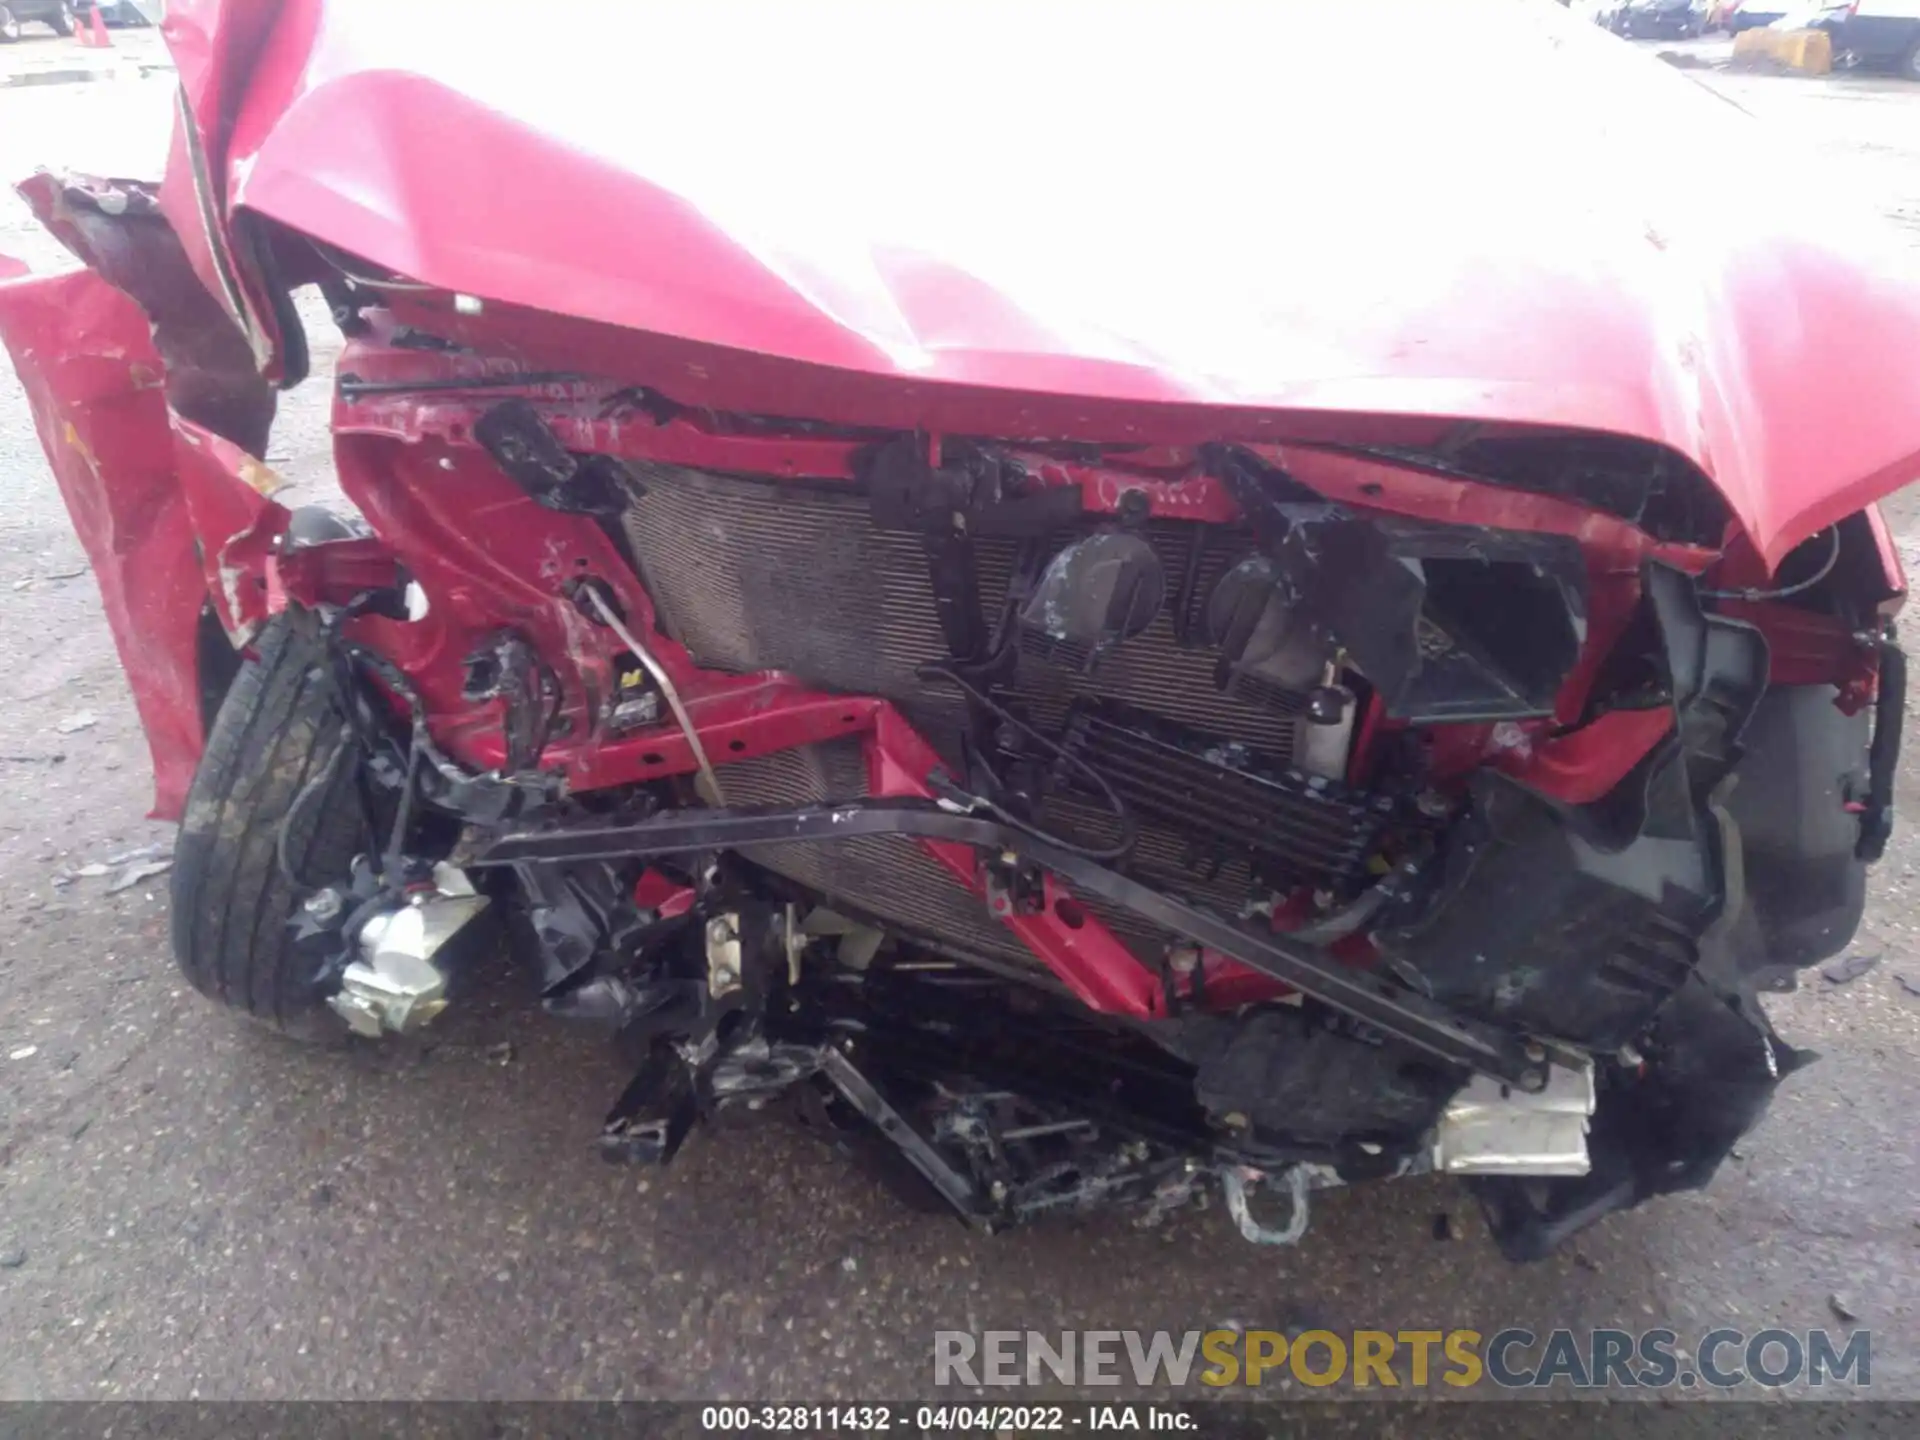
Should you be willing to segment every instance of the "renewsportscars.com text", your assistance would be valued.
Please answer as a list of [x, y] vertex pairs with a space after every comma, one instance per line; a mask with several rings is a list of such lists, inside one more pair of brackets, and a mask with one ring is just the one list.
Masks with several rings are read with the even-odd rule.
[[1490, 1334], [1465, 1328], [1448, 1330], [1265, 1331], [938, 1331], [934, 1338], [935, 1385], [994, 1386], [1257, 1386], [1286, 1379], [1309, 1387], [1404, 1388], [1495, 1386], [1505, 1388], [1641, 1389], [1842, 1384], [1863, 1389], [1871, 1385], [1872, 1335], [1869, 1331], [1712, 1330], [1684, 1342], [1673, 1329], [1534, 1332], [1514, 1327]]

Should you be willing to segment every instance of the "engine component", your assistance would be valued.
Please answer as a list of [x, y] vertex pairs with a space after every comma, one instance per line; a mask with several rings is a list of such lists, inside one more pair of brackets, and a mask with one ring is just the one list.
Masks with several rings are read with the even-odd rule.
[[[487, 897], [478, 894], [460, 870], [444, 863], [434, 867], [432, 889], [416, 892], [403, 904], [361, 920], [357, 941], [360, 957], [344, 966], [339, 990], [327, 1001], [355, 1032], [375, 1039], [386, 1033], [407, 1033], [422, 1028], [446, 1008], [446, 991], [453, 971], [440, 960], [451, 944], [489, 907]], [[308, 901], [309, 912], [324, 895], [338, 906], [336, 891], [324, 890]]]
[[1367, 865], [1395, 808], [1390, 797], [1367, 797], [1335, 781], [1286, 767], [1239, 744], [1204, 735], [1114, 703], [1078, 706], [1068, 720], [1069, 749], [1107, 779], [1132, 814], [1155, 821], [1185, 844], [1184, 865], [1168, 868], [1162, 856], [1149, 852], [1137, 869], [1175, 888], [1195, 872], [1216, 873], [1231, 859], [1245, 862], [1257, 882], [1282, 892], [1305, 883], [1349, 894], [1367, 881]]
[[[952, 763], [961, 759], [958, 737], [969, 721], [967, 702], [951, 686], [926, 678], [922, 668], [953, 653], [936, 594], [925, 534], [877, 525], [867, 498], [846, 488], [767, 482], [636, 462], [646, 492], [633, 498], [623, 526], [663, 626], [702, 666], [740, 674], [776, 668], [824, 688], [889, 698]], [[1230, 734], [1256, 750], [1285, 759], [1294, 757], [1305, 697], [1283, 692], [1222, 694], [1215, 682], [1216, 656], [1184, 630], [1178, 605], [1164, 604], [1144, 630], [1106, 653], [1093, 671], [1052, 642], [1016, 656], [1016, 667], [996, 692], [1024, 708], [1030, 724], [1054, 732], [1076, 699], [1115, 698], [1208, 732]], [[1194, 576], [1181, 587], [1205, 595], [1252, 542], [1244, 529], [1148, 519], [1131, 532], [1152, 548], [1165, 575]], [[1019, 539], [970, 528], [979, 606], [991, 617], [1004, 613], [1021, 549]], [[1078, 514], [1057, 520], [1059, 542], [1069, 542], [1087, 522]]]
[[1240, 561], [1223, 576], [1207, 602], [1206, 625], [1209, 638], [1218, 649], [1222, 689], [1250, 682], [1297, 692], [1319, 683], [1332, 649], [1326, 637], [1313, 629], [1290, 599], [1279, 562], [1260, 554]]
[[1438, 1125], [1433, 1152], [1434, 1169], [1462, 1175], [1585, 1176], [1590, 1170], [1586, 1131], [1596, 1103], [1592, 1061], [1583, 1058], [1575, 1065], [1551, 1063], [1545, 1088], [1535, 1093], [1521, 1092], [1480, 1075], [1474, 1077], [1447, 1103]]
[[1195, 1094], [1216, 1122], [1273, 1142], [1324, 1147], [1342, 1174], [1356, 1179], [1412, 1155], [1466, 1075], [1380, 1034], [1301, 1007], [1273, 1007], [1242, 1016], [1196, 1015], [1183, 1020], [1181, 1050], [1196, 1062]]
[[1287, 629], [1313, 638], [1346, 660], [1375, 686], [1389, 715], [1422, 723], [1550, 715], [1556, 694], [1579, 655], [1586, 634], [1586, 568], [1579, 542], [1568, 536], [1427, 523], [1385, 515], [1359, 516], [1335, 506], [1304, 501], [1293, 480], [1242, 451], [1214, 451], [1210, 461], [1239, 500], [1278, 573]]
[[1106, 652], [1119, 643], [1144, 633], [1164, 604], [1165, 582], [1162, 564], [1149, 542], [1123, 530], [1107, 530], [1071, 543], [1053, 556], [1021, 610], [1020, 623], [1029, 637], [1062, 647], [1078, 658], [1081, 668], [1092, 670]]
[[614, 688], [606, 703], [604, 723], [608, 734], [619, 735], [657, 723], [662, 713], [661, 694], [644, 664], [635, 657], [619, 657], [615, 663]]

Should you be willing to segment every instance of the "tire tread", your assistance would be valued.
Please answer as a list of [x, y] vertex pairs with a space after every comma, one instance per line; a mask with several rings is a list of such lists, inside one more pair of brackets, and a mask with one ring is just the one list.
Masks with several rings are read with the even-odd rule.
[[[255, 659], [243, 666], [218, 711], [187, 798], [171, 876], [172, 948], [181, 971], [198, 991], [286, 1033], [316, 1037], [336, 1033], [320, 1010], [323, 995], [312, 980], [297, 973], [288, 925], [300, 895], [279, 870], [280, 833], [295, 799], [341, 743], [341, 717], [322, 673], [319, 653], [282, 617], [262, 631]], [[360, 843], [361, 823], [352, 792], [336, 779], [293, 816], [285, 850], [297, 878], [344, 875]]]

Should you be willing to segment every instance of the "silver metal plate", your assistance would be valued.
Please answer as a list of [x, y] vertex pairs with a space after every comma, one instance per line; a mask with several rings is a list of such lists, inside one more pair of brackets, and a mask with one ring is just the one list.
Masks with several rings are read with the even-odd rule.
[[1549, 1064], [1547, 1085], [1537, 1093], [1527, 1093], [1488, 1077], [1476, 1076], [1449, 1101], [1437, 1128], [1433, 1156], [1434, 1169], [1453, 1174], [1560, 1176], [1581, 1176], [1588, 1173], [1587, 1127], [1596, 1103], [1592, 1062], [1583, 1059], [1577, 1067], [1557, 1063]]

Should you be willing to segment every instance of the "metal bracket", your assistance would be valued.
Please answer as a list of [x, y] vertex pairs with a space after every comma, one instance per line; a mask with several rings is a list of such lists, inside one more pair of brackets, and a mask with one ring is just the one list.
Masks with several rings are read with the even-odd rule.
[[986, 1219], [990, 1212], [971, 1180], [948, 1163], [938, 1150], [885, 1099], [840, 1047], [828, 1046], [820, 1051], [821, 1070], [829, 1082], [861, 1114], [895, 1144], [910, 1163], [960, 1214], [977, 1221]]
[[1546, 1084], [1546, 1066], [1528, 1055], [1527, 1041], [1518, 1034], [1457, 1014], [1394, 981], [1346, 966], [1319, 947], [1294, 940], [1283, 933], [1257, 933], [1232, 920], [1173, 898], [1041, 838], [980, 815], [950, 811], [934, 800], [896, 799], [854, 800], [795, 809], [674, 811], [633, 824], [576, 826], [504, 834], [475, 858], [474, 865], [552, 863], [629, 858], [878, 835], [907, 835], [1014, 853], [1056, 875], [1078, 892], [1126, 908], [1151, 923], [1237, 960], [1446, 1061], [1530, 1091]]

